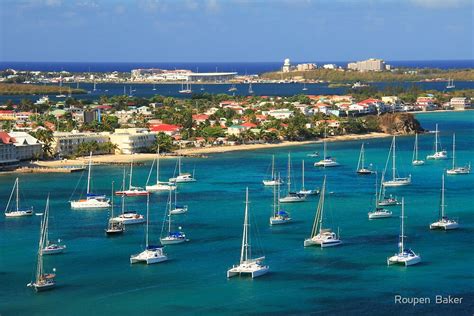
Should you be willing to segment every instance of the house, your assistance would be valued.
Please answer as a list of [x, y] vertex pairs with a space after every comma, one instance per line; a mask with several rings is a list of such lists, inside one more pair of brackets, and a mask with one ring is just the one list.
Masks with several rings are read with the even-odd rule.
[[241, 126], [242, 126], [247, 130], [253, 129], [257, 127], [257, 125], [253, 123], [249, 122], [247, 122], [240, 125]]
[[192, 119], [196, 124], [200, 125], [204, 123], [209, 119], [209, 115], [205, 114], [194, 114], [193, 116], [192, 114]]
[[374, 99], [370, 98], [371, 99], [367, 99], [360, 102], [358, 102], [358, 104], [366, 107], [366, 110], [365, 114], [379, 112], [377, 113], [382, 113], [386, 111], [385, 105], [382, 101], [378, 99]]
[[14, 141], [13, 145], [14, 144], [16, 152], [16, 158], [19, 160], [28, 160], [35, 159], [39, 158], [42, 154], [42, 143], [37, 139], [29, 134], [25, 132], [10, 132], [8, 133]]
[[132, 154], [149, 151], [149, 150], [154, 144], [156, 140], [157, 132], [151, 132], [145, 128], [129, 128], [127, 129], [115, 129], [114, 133], [110, 135], [110, 142], [117, 146], [116, 152], [123, 154]]
[[340, 121], [336, 120], [320, 120], [316, 122], [316, 126], [318, 126], [326, 124], [328, 127], [333, 128], [339, 128], [340, 126]]
[[450, 99], [450, 106], [452, 107], [456, 110], [463, 110], [471, 107], [471, 103], [469, 99], [466, 97], [455, 97]]
[[239, 125], [233, 125], [229, 127], [228, 126], [227, 133], [229, 135], [240, 136], [240, 135], [243, 131], [247, 130], [247, 128], [243, 126]]
[[285, 108], [281, 109], [274, 109], [267, 112], [266, 111], [266, 115], [271, 116], [277, 119], [287, 119], [293, 116], [293, 111], [292, 111], [288, 109]]
[[168, 124], [163, 124], [165, 123], [161, 124], [156, 124], [150, 125], [150, 131], [157, 133], [163, 133], [167, 135], [172, 136], [179, 134], [182, 127], [178, 125]]
[[436, 109], [437, 107], [435, 103], [435, 98], [430, 96], [424, 96], [422, 97], [418, 97], [416, 101], [415, 106], [419, 109], [424, 110], [422, 111], [427, 111]]

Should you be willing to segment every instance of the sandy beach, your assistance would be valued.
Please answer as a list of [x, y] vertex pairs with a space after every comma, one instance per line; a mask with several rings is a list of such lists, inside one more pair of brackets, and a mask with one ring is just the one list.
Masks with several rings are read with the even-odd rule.
[[[274, 148], [296, 146], [311, 144], [321, 143], [322, 139], [317, 140], [294, 142], [287, 141], [274, 144], [250, 144], [230, 146], [209, 147], [180, 149], [175, 151], [174, 154], [161, 156], [164, 159], [174, 159], [179, 155], [200, 155], [215, 154], [235, 151], [252, 150]], [[93, 156], [92, 161], [93, 164], [118, 164], [129, 163], [132, 157], [135, 162], [143, 162], [153, 160], [157, 155], [153, 153], [139, 153], [141, 154], [127, 155], [122, 154], [110, 155], [103, 155]], [[88, 156], [70, 160], [39, 161], [29, 165], [32, 166], [37, 166], [55, 168], [73, 166], [82, 166], [87, 164], [89, 160]], [[328, 142], [350, 141], [355, 140], [378, 138], [392, 136], [384, 133], [369, 133], [371, 134], [355, 135], [357, 134], [337, 136], [328, 138]]]

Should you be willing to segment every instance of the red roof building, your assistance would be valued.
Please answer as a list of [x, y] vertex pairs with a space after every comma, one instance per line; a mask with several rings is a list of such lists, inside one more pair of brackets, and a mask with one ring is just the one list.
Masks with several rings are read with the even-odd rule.
[[150, 130], [153, 132], [161, 132], [170, 136], [174, 136], [174, 135], [178, 134], [182, 127], [178, 125], [168, 124], [155, 124], [157, 125], [152, 125], [150, 126]]
[[0, 139], [3, 144], [13, 144], [15, 141], [16, 140], [7, 133], [8, 132], [0, 131]]

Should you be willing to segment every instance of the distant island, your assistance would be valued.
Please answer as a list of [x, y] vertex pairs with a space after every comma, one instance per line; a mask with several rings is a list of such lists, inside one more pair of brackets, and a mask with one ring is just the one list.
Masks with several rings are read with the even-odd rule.
[[82, 89], [70, 89], [67, 87], [52, 85], [46, 85], [24, 84], [4, 83], [0, 83], [0, 95], [24, 95], [47, 94], [83, 94], [87, 92]]

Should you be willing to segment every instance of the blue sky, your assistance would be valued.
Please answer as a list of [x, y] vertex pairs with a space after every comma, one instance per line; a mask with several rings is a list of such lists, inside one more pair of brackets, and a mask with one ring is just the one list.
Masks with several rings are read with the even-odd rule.
[[77, 61], [148, 62], [189, 61], [198, 62], [253, 61], [279, 61], [287, 57], [293, 60], [334, 61], [356, 60], [372, 57], [378, 57], [390, 60], [420, 60], [473, 59], [473, 0], [467, 0], [252, 0], [38, 0], [0, 0], [0, 61]]

